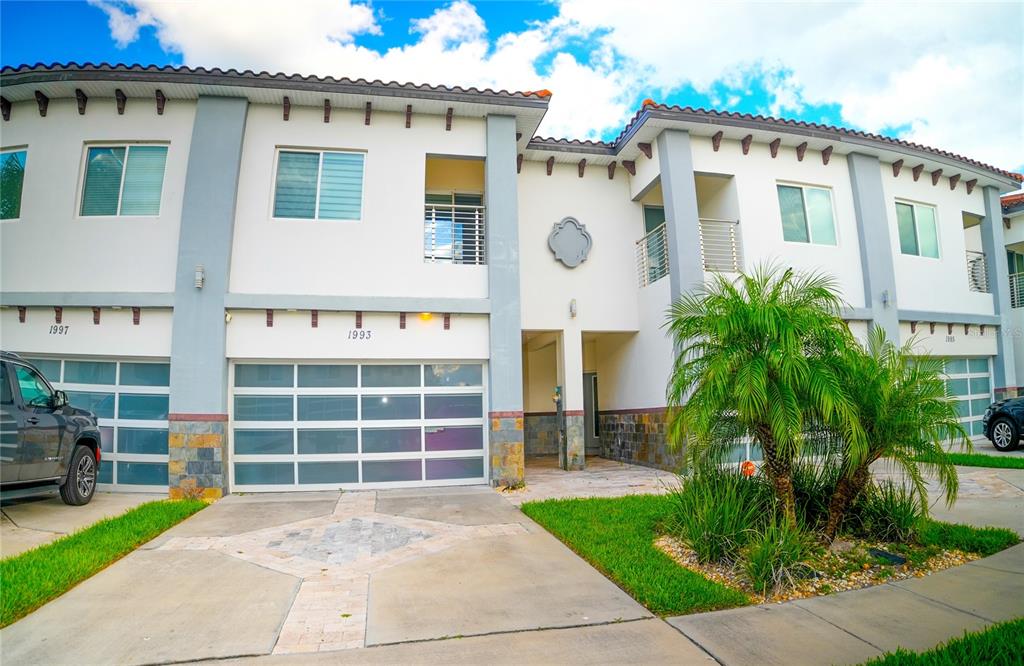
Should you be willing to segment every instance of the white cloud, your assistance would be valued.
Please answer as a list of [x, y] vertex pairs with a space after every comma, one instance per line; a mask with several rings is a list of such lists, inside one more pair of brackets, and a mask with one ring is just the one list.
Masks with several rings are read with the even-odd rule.
[[[559, 15], [514, 33], [493, 36], [470, 2], [456, 0], [405, 26], [388, 21], [387, 30], [408, 30], [408, 43], [381, 53], [358, 45], [360, 35], [377, 34], [383, 29], [372, 7], [350, 0], [302, 0], [285, 3], [262, 0], [228, 0], [193, 2], [91, 0], [107, 12], [112, 36], [122, 47], [138, 37], [140, 26], [153, 27], [164, 49], [181, 53], [186, 64], [522, 90], [548, 88], [555, 94], [540, 133], [589, 139], [616, 132], [632, 113], [637, 99], [648, 95], [661, 100], [685, 84], [734, 104], [749, 86], [769, 85], [766, 113], [794, 114], [816, 105], [838, 105], [844, 124], [873, 132], [898, 132], [905, 138], [1009, 168], [1020, 168], [1024, 154], [1024, 113], [1021, 30], [1024, 8], [1020, 3], [973, 4], [847, 3], [694, 3], [660, 0], [640, 4], [609, 0], [558, 0]], [[593, 52], [577, 58], [581, 41]]]
[[1024, 88], [1021, 27], [1024, 23], [1024, 5], [1017, 3], [687, 3], [659, 0], [644, 5], [644, 10], [613, 0], [561, 0], [560, 15], [616, 50], [646, 74], [646, 82], [664, 94], [686, 83], [708, 93], [716, 83], [741, 88], [753, 76], [763, 76], [772, 97], [767, 110], [773, 113], [798, 113], [807, 105], [838, 104], [844, 123], [870, 132], [898, 131], [901, 137], [1009, 168], [1020, 168], [1024, 160]]
[[[602, 132], [618, 129], [628, 116], [631, 91], [624, 73], [614, 71], [606, 54], [598, 53], [595, 67], [580, 62], [569, 53], [555, 53], [570, 33], [557, 20], [494, 38], [470, 2], [457, 0], [410, 24], [410, 43], [380, 53], [357, 45], [357, 36], [382, 30], [371, 7], [348, 0], [305, 0], [287, 3], [269, 1], [223, 0], [215, 2], [166, 2], [158, 0], [91, 0], [109, 15], [112, 36], [121, 47], [137, 38], [140, 26], [152, 26], [164, 50], [181, 53], [187, 65], [390, 80], [515, 90], [557, 90], [542, 131], [559, 136], [598, 138]], [[554, 55], [542, 74], [536, 63], [541, 57]], [[404, 26], [387, 25], [396, 31]]]

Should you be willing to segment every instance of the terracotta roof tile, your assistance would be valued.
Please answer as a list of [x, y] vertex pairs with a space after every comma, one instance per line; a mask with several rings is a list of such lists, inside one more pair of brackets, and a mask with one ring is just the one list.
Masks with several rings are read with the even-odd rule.
[[909, 148], [960, 161], [975, 167], [981, 168], [1020, 182], [1024, 180], [1024, 175], [1002, 169], [953, 153], [911, 142], [882, 135], [828, 125], [734, 112], [726, 112], [674, 105], [670, 106], [656, 103], [647, 98], [642, 108], [636, 113], [613, 143], [617, 144], [629, 135], [634, 125], [640, 122], [645, 113], [651, 110], [713, 118], [726, 118], [758, 122], [783, 128], [797, 128], [830, 132], [845, 136], [857, 137], [905, 148]]
[[381, 88], [463, 94], [476, 94], [488, 96], [529, 99], [547, 101], [552, 94], [547, 90], [522, 92], [453, 86], [390, 82], [378, 80], [355, 79], [294, 74], [259, 72], [244, 70], [179, 66], [133, 65], [102, 63], [82, 63], [71, 62], [12, 66], [4, 66], [0, 71], [0, 76], [36, 72], [120, 72], [207, 75], [234, 77], [246, 79], [282, 82], [296, 82], [303, 81], [327, 84], [356, 85]]

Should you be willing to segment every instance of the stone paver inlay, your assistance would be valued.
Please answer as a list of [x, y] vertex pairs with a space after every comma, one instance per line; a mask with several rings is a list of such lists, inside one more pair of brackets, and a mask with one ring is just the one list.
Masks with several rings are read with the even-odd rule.
[[520, 523], [467, 526], [375, 512], [376, 491], [342, 493], [333, 514], [231, 536], [205, 537], [174, 537], [159, 547], [163, 550], [211, 550], [300, 578], [301, 584], [274, 648], [274, 654], [310, 652], [364, 647], [365, 642], [368, 590], [371, 573], [446, 549], [459, 542], [475, 539], [527, 533]]

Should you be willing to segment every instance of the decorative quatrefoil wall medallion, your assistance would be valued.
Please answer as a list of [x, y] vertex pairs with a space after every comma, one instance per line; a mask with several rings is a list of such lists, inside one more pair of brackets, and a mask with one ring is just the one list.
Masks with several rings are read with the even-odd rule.
[[592, 246], [592, 238], [584, 226], [573, 217], [566, 217], [554, 225], [548, 239], [548, 244], [556, 259], [560, 261], [568, 268], [575, 268], [587, 259], [590, 250]]

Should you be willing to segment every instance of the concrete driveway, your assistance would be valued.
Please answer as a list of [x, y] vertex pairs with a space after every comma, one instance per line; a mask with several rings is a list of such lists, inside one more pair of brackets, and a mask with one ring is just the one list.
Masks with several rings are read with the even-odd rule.
[[[317, 652], [335, 651], [331, 659], [417, 661], [413, 655], [429, 655], [438, 646], [418, 642], [458, 637], [456, 655], [465, 649], [466, 660], [521, 661], [526, 654], [576, 656], [591, 663], [637, 657], [646, 662], [703, 662], [707, 657], [682, 635], [670, 629], [494, 491], [483, 487], [445, 489], [231, 496], [221, 500], [29, 616], [0, 632], [0, 660], [5, 664], [115, 663], [130, 664], [268, 655], [304, 661]], [[607, 649], [579, 652], [586, 635]], [[567, 630], [583, 627], [585, 635]]]
[[164, 499], [163, 494], [97, 492], [90, 503], [83, 506], [68, 506], [61, 501], [57, 489], [35, 496], [27, 496], [16, 499], [5, 499], [0, 506], [0, 558], [6, 558], [47, 543], [90, 525], [102, 519], [118, 515], [144, 502]]

